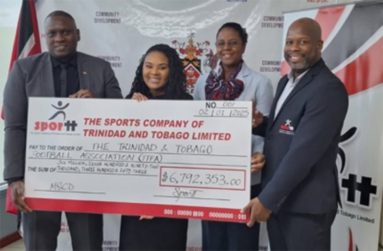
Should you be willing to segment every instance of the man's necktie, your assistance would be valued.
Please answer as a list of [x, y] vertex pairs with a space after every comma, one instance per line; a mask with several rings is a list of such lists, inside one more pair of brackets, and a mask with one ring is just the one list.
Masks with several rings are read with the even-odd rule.
[[62, 64], [60, 64], [60, 96], [62, 97], [66, 97], [68, 96], [67, 91], [67, 72], [66, 65]]

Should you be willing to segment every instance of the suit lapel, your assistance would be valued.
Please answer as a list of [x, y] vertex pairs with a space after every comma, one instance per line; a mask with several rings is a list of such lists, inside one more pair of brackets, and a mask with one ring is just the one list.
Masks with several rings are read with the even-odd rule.
[[308, 72], [297, 84], [293, 89], [290, 94], [289, 94], [284, 102], [281, 107], [281, 111], [285, 105], [291, 100], [294, 95], [295, 95], [301, 90], [308, 84], [309, 84], [312, 79], [312, 74], [311, 74]]
[[53, 70], [52, 66], [51, 59], [48, 53], [46, 53], [42, 61], [41, 67], [39, 70], [40, 74], [37, 75], [37, 86], [39, 95], [37, 96], [50, 97], [54, 97], [55, 95], [55, 87], [53, 74]]
[[[287, 77], [284, 79], [281, 80], [281, 87], [277, 91], [276, 97], [274, 100], [272, 108], [272, 119], [271, 128], [274, 124], [278, 117], [283, 111], [285, 107], [294, 96], [306, 86], [312, 82], [312, 80], [315, 76], [324, 66], [324, 62], [321, 58], [303, 77], [297, 84], [295, 87], [287, 97], [283, 104], [282, 105], [278, 114], [274, 120], [275, 107], [278, 100], [282, 92], [288, 81]], [[284, 82], [282, 82], [282, 80], [284, 80]]]
[[298, 83], [297, 85], [291, 92], [286, 99], [283, 105], [282, 106], [281, 110], [283, 109], [284, 105], [288, 103], [292, 98], [295, 95], [306, 86], [307, 86], [323, 67], [325, 65], [323, 61], [324, 60], [319, 60], [319, 62], [314, 65], [303, 77]]
[[274, 123], [275, 111], [277, 102], [283, 91], [288, 81], [288, 80], [287, 76], [285, 76], [279, 81], [276, 92], [275, 97], [272, 104], [269, 117], [269, 128], [271, 128]]

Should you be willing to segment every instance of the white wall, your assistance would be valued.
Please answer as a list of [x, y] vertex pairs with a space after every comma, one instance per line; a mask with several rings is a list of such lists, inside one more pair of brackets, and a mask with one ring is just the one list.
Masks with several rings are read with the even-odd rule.
[[[0, 0], [0, 47], [1, 45], [0, 54], [0, 104], [2, 104], [3, 94], [3, 89], [7, 79], [10, 59], [12, 51], [14, 37], [21, 5], [21, 0]], [[3, 181], [3, 143], [3, 133], [0, 133], [0, 185]], [[0, 124], [3, 129], [3, 122], [1, 119]]]

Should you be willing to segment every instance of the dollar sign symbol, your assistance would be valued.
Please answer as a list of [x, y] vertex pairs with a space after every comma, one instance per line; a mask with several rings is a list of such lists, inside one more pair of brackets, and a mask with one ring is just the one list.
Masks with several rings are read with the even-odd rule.
[[161, 181], [164, 182], [166, 182], [168, 178], [168, 176], [167, 172], [164, 172], [162, 176], [162, 177]]

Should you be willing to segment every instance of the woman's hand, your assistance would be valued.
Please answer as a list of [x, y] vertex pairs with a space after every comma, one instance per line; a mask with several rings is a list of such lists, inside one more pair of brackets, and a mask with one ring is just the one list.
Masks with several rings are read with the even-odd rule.
[[251, 161], [251, 172], [257, 172], [261, 171], [265, 164], [265, 157], [262, 153], [256, 152], [252, 154]]
[[254, 110], [252, 117], [252, 127], [255, 128], [261, 124], [263, 123], [263, 121], [264, 117], [262, 113], [255, 109]]
[[149, 98], [144, 95], [138, 92], [136, 92], [132, 95], [132, 99], [141, 102], [139, 101], [143, 101], [148, 100], [148, 99]]

